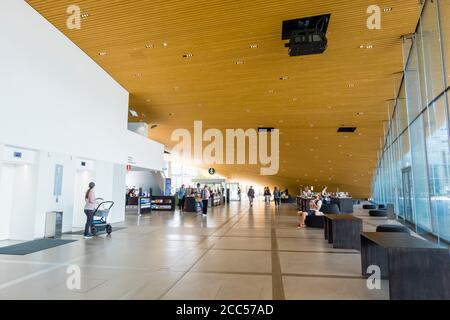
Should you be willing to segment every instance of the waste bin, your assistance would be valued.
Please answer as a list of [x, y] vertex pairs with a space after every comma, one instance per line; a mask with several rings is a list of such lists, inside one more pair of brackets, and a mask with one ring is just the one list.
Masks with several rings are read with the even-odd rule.
[[46, 215], [45, 234], [45, 238], [61, 238], [62, 230], [62, 228], [63, 212], [55, 211], [51, 211], [53, 212], [47, 212]]

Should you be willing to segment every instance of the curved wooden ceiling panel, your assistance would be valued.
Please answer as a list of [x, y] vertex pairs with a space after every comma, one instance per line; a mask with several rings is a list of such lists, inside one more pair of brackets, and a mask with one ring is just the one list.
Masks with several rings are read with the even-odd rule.
[[[367, 30], [367, 8], [374, 1], [360, 0], [200, 0], [196, 1], [138, 0], [81, 0], [76, 3], [88, 17], [82, 19], [81, 30], [68, 30], [66, 26], [67, 8], [73, 2], [69, 0], [28, 0], [27, 2], [66, 35], [130, 92], [130, 106], [138, 111], [144, 121], [158, 124], [157, 128], [151, 131], [152, 138], [171, 146], [170, 133], [177, 128], [192, 128], [194, 120], [203, 120], [204, 126], [214, 128], [255, 128], [259, 125], [281, 128], [280, 172], [275, 182], [286, 181], [286, 187], [304, 184], [340, 186], [361, 197], [369, 195], [371, 179], [383, 133], [383, 121], [388, 118], [388, 103], [395, 96], [401, 76], [402, 64], [402, 52], [401, 35], [413, 32], [417, 23], [420, 6], [418, 0], [380, 0], [377, 4], [382, 8], [391, 7], [392, 11], [382, 13], [382, 30]], [[281, 37], [282, 20], [312, 16], [326, 13], [332, 14], [328, 32], [329, 47], [324, 54], [304, 57], [289, 57]], [[259, 169], [253, 166], [216, 166], [220, 171], [233, 177], [245, 176], [266, 182], [267, 178], [258, 177]], [[335, 132], [342, 124], [358, 126], [357, 133], [345, 136]], [[359, 49], [360, 45], [374, 45], [373, 49]], [[289, 80], [279, 80], [286, 75]]]

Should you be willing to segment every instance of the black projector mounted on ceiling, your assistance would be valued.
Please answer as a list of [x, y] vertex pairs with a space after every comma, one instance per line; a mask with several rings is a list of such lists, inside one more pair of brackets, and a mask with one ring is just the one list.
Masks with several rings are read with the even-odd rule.
[[300, 56], [314, 54], [321, 54], [326, 50], [328, 41], [326, 35], [331, 14], [317, 16], [283, 21], [282, 32], [282, 40], [289, 40], [289, 42], [284, 45], [289, 48], [289, 56]]

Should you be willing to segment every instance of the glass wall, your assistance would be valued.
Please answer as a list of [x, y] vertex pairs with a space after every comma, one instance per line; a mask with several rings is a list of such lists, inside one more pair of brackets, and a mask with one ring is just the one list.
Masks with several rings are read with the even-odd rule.
[[434, 235], [438, 241], [450, 241], [450, 178], [449, 111], [448, 86], [450, 78], [450, 0], [427, 0], [424, 4], [418, 27], [414, 35], [404, 39], [404, 78], [397, 97], [388, 132], [385, 137], [383, 151], [380, 155], [378, 167], [373, 182], [373, 198], [377, 203], [393, 203], [397, 216], [414, 226], [416, 232]]

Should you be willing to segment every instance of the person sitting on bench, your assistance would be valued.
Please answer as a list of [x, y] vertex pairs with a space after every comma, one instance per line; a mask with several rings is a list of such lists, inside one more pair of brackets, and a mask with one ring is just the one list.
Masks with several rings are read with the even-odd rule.
[[320, 194], [317, 194], [314, 200], [311, 200], [309, 204], [310, 207], [311, 208], [304, 212], [300, 211], [298, 212], [299, 220], [298, 228], [302, 228], [306, 227], [305, 222], [307, 216], [319, 216], [324, 214], [320, 211], [320, 210], [322, 206], [322, 202]]

